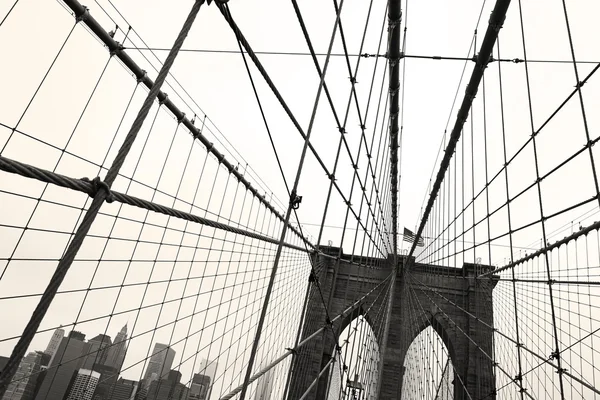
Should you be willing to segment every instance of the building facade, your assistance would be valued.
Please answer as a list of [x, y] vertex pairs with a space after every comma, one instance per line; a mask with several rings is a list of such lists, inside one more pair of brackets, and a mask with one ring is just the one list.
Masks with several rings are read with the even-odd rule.
[[66, 399], [67, 400], [92, 400], [96, 388], [100, 378], [100, 373], [90, 370], [84, 369], [80, 369], [75, 373], [70, 385]]
[[206, 375], [200, 374], [194, 374], [188, 396], [188, 400], [207, 400], [211, 383], [211, 377]]
[[105, 365], [107, 360], [108, 352], [112, 343], [110, 336], [100, 334], [95, 337], [89, 340], [84, 348], [85, 357], [82, 363], [82, 368], [92, 370], [95, 364]]
[[156, 343], [152, 352], [144, 378], [148, 387], [152, 381], [157, 381], [166, 378], [171, 369], [175, 356], [175, 351], [166, 344]]
[[139, 382], [131, 380], [120, 378], [113, 387], [109, 397], [107, 397], [111, 400], [132, 400], [134, 399], [139, 387]]
[[50, 355], [50, 360], [48, 364], [50, 364], [61, 342], [65, 335], [65, 330], [61, 328], [57, 328], [54, 332], [49, 342], [45, 351], [44, 352], [49, 355]]
[[33, 400], [42, 363], [44, 352], [31, 352], [23, 358], [16, 372], [3, 397], [3, 400]]
[[103, 364], [110, 366], [114, 368], [120, 372], [122, 368], [126, 354], [127, 350], [127, 324], [122, 327], [118, 334], [117, 334], [113, 343], [109, 348], [107, 353], [105, 362]]
[[82, 357], [85, 343], [85, 335], [76, 331], [71, 331], [68, 337], [63, 337], [53, 358], [49, 366], [43, 381], [35, 398], [36, 400], [63, 399], [67, 394], [71, 381], [77, 370], [81, 368]]

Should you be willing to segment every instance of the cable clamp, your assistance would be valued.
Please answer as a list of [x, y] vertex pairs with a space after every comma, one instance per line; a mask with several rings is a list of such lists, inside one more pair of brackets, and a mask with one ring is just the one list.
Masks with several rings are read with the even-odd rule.
[[308, 278], [309, 283], [316, 283], [318, 286], [319, 281], [317, 276], [315, 274], [312, 270], [309, 276], [309, 280]]
[[141, 76], [137, 78], [137, 82], [138, 84], [143, 82], [144, 80], [147, 76], [147, 72], [144, 70], [142, 70], [142, 74]]
[[290, 204], [292, 208], [293, 209], [295, 210], [299, 209], [300, 204], [302, 200], [302, 196], [297, 195], [295, 191], [296, 190], [293, 190], [290, 197]]
[[558, 359], [560, 358], [560, 355], [558, 351], [555, 351], [551, 353], [549, 358], [551, 359], [549, 360]]
[[285, 350], [289, 351], [291, 354], [296, 355], [298, 354], [298, 351], [296, 349], [292, 348], [285, 348]]
[[[168, 94], [163, 92], [161, 93], [165, 96], [161, 99], [159, 98], [159, 105], [163, 106], [162, 105], [168, 100]], [[160, 97], [160, 93], [159, 92], [159, 97]]]
[[81, 21], [85, 21], [90, 17], [89, 8], [83, 5], [84, 11], [81, 15], [76, 16], [76, 23], [83, 22]]
[[183, 111], [181, 115], [177, 120], [178, 124], [181, 124], [186, 117], [186, 115]]
[[118, 42], [115, 42], [117, 46], [116, 47], [116, 48], [112, 50], [111, 49], [109, 53], [111, 57], [121, 53], [122, 52], [124, 48], [122, 44]]
[[522, 376], [523, 375], [519, 374], [515, 376], [513, 380], [513, 381], [517, 382], [518, 380], [519, 382], [522, 381]]
[[95, 198], [99, 191], [103, 189], [106, 193], [105, 201], [108, 203], [112, 203], [114, 200], [111, 190], [107, 183], [101, 180], [99, 176], [98, 176], [92, 180], [86, 177], [82, 178], [81, 177], [81, 181], [91, 184], [91, 189], [88, 193], [90, 197]]
[[516, 64], [524, 62], [524, 60], [523, 59], [515, 58], [510, 61]]

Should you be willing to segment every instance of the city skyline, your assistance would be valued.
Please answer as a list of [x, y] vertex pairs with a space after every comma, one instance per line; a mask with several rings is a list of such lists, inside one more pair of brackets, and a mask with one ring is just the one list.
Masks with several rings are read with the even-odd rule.
[[[169, 345], [157, 342], [148, 358], [148, 364], [143, 378], [136, 380], [126, 379], [121, 372], [127, 349], [127, 323], [118, 332], [113, 343], [111, 336], [100, 333], [86, 341], [86, 333], [72, 330], [65, 336], [65, 327], [57, 328], [52, 334], [44, 351], [36, 350], [30, 352], [22, 361], [12, 383], [2, 400], [48, 400], [62, 396], [68, 399], [79, 399], [90, 400], [101, 391], [106, 399], [128, 398], [135, 393], [158, 399], [166, 393], [185, 393], [185, 398], [194, 399], [210, 399], [212, 387], [216, 378], [218, 367], [218, 361], [201, 358], [192, 378], [181, 383], [182, 373], [172, 368], [176, 353]], [[194, 393], [200, 394], [204, 397], [194, 397]], [[201, 390], [196, 386], [201, 383]]]

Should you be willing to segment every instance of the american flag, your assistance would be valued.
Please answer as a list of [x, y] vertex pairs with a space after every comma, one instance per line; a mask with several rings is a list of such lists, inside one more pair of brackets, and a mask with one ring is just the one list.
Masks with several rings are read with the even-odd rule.
[[[404, 228], [403, 239], [405, 241], [410, 242], [408, 243], [413, 243], [415, 239], [415, 235], [413, 232], [406, 228]], [[417, 242], [417, 246], [424, 246], [424, 240], [421, 236]]]

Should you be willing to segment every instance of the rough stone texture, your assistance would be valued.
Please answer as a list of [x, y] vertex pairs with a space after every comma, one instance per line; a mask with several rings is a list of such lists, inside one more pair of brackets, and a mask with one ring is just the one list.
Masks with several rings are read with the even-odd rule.
[[[493, 325], [492, 292], [497, 280], [493, 278], [477, 281], [474, 277], [493, 268], [488, 266], [465, 264], [461, 269], [418, 264], [413, 264], [405, 281], [398, 275], [394, 295], [387, 346], [383, 359], [383, 371], [379, 399], [401, 399], [404, 358], [415, 337], [425, 328], [432, 326], [444, 341], [449, 351], [455, 372], [454, 381], [454, 399], [480, 398], [495, 399], [495, 380], [491, 358], [493, 354], [492, 330], [483, 324]], [[391, 260], [355, 258], [354, 262], [366, 265], [361, 267], [343, 261], [351, 258], [343, 254], [336, 269], [339, 249], [330, 247], [323, 250], [334, 257], [315, 257], [318, 284], [311, 284], [301, 339], [306, 338], [324, 326], [329, 327], [302, 347], [294, 359], [289, 392], [289, 400], [297, 400], [311, 387], [306, 399], [325, 400], [329, 382], [329, 373], [323, 373], [317, 382], [319, 374], [334, 354], [337, 337], [350, 322], [360, 315], [364, 315], [376, 335], [380, 348], [384, 329], [385, 309], [382, 305], [387, 299], [385, 293], [379, 289], [373, 291], [357, 309], [329, 326], [323, 303], [329, 304], [330, 318], [334, 318], [356, 301], [371, 291], [387, 277], [393, 269]]]

